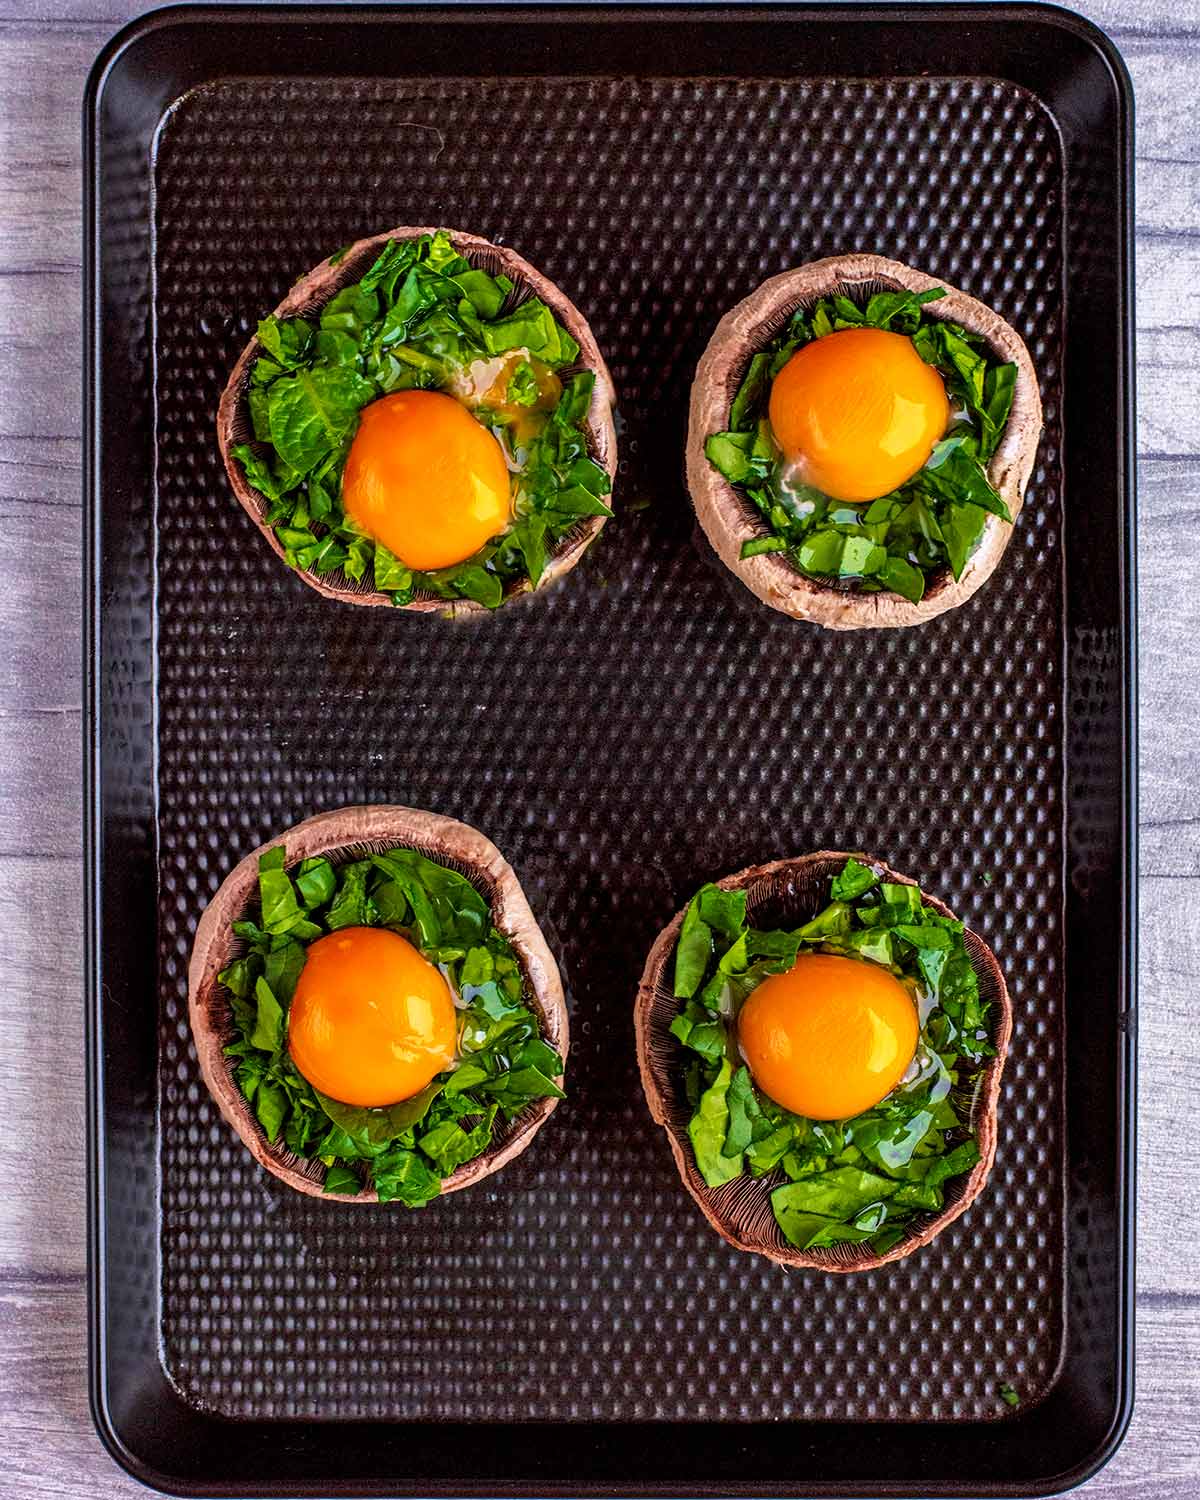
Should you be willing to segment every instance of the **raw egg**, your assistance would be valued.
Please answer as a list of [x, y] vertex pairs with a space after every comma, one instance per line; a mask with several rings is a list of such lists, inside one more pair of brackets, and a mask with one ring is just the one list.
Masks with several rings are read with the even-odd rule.
[[948, 426], [950, 411], [945, 385], [938, 371], [923, 361], [908, 337], [878, 329], [864, 328], [833, 332], [797, 350], [774, 378], [767, 415], [776, 439], [799, 480], [842, 502], [865, 502], [895, 490], [923, 467]]
[[393, 1104], [415, 1095], [453, 1062], [456, 1049], [456, 1014], [451, 991], [442, 974], [403, 937], [385, 929], [349, 926], [310, 944], [289, 1011], [288, 1048], [296, 1068], [316, 1089], [343, 1103], [367, 1107]]
[[[455, 394], [470, 408], [486, 408], [498, 415], [513, 448], [527, 444], [543, 430], [550, 414], [556, 408], [562, 393], [562, 382], [549, 366], [522, 348], [490, 359], [477, 359], [456, 373], [454, 385]], [[520, 390], [520, 400], [514, 393], [514, 381], [524, 378], [531, 388]]]
[[410, 569], [429, 571], [462, 562], [507, 528], [511, 517], [510, 479], [503, 452], [495, 436], [452, 397], [431, 391], [401, 391], [380, 398], [363, 409], [343, 473], [343, 502], [347, 513], [372, 537], [381, 542]]
[[820, 953], [802, 954], [790, 970], [768, 978], [748, 996], [737, 1019], [741, 1051], [757, 1085], [773, 1100], [796, 1114], [815, 1120], [847, 1119], [878, 1104], [898, 1084], [915, 1054], [919, 1030], [916, 1006], [908, 990], [887, 970], [868, 961]]

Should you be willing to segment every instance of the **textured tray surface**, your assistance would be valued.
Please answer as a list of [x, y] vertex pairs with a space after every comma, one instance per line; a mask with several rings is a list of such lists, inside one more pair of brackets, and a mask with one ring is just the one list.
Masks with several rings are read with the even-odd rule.
[[[1061, 606], [1060, 493], [1061, 157], [1053, 121], [1027, 93], [995, 81], [445, 80], [228, 82], [185, 96], [163, 129], [157, 165], [159, 763], [163, 1350], [168, 1370], [188, 1400], [236, 1417], [547, 1419], [959, 1419], [1001, 1416], [996, 1381], [1016, 1383], [1027, 1405], [1050, 1383], [1062, 1346]], [[1017, 1012], [995, 1174], [982, 1200], [922, 1254], [849, 1281], [784, 1270], [724, 1247], [683, 1192], [637, 1083], [630, 1009], [648, 943], [698, 883], [748, 863], [819, 847], [866, 847], [923, 880], [995, 947]], [[512, 242], [562, 286], [590, 319], [616, 380], [623, 424], [618, 516], [573, 576], [546, 596], [475, 624], [360, 611], [318, 599], [275, 560], [229, 492], [212, 435], [216, 399], [246, 335], [296, 275], [342, 243], [387, 224], [429, 220]], [[424, 806], [479, 825], [511, 860], [562, 966], [573, 1016], [569, 1096], [523, 1159], [480, 1187], [411, 1215], [312, 1202], [267, 1179], [216, 1116], [186, 1035], [186, 960], [200, 908], [246, 849], [315, 810], [369, 800]], [[1025, 335], [1042, 378], [1048, 428], [1017, 536], [995, 580], [966, 607], [919, 630], [836, 638], [759, 608], [717, 565], [694, 530], [681, 475], [687, 387], [719, 313], [774, 270], [843, 249], [878, 249], [943, 276], [994, 305]]]

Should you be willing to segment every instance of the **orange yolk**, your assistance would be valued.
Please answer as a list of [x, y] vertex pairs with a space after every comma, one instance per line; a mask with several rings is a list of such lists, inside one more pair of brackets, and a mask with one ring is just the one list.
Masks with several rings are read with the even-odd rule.
[[456, 1048], [456, 1013], [450, 989], [440, 972], [401, 935], [379, 928], [347, 927], [310, 944], [289, 1011], [288, 1046], [295, 1067], [317, 1089], [340, 1102], [360, 1106], [387, 1106], [415, 1095], [453, 1062]]
[[921, 359], [910, 338], [874, 328], [838, 330], [799, 349], [776, 375], [769, 399], [768, 420], [786, 459], [796, 464], [796, 478], [841, 501], [865, 502], [892, 492], [921, 469], [947, 428], [950, 411], [945, 386], [939, 373]]
[[748, 996], [738, 1017], [740, 1047], [756, 1084], [773, 1100], [798, 1115], [817, 1120], [847, 1119], [874, 1107], [897, 1085], [915, 1054], [919, 1030], [915, 1002], [905, 987], [884, 968], [863, 960], [817, 953], [800, 955], [791, 971], [769, 977]]
[[502, 449], [494, 436], [451, 396], [429, 391], [401, 391], [378, 399], [364, 408], [344, 467], [343, 500], [346, 512], [372, 537], [381, 542], [409, 568], [425, 571], [446, 567], [465, 560], [508, 526], [511, 516], [510, 479]]

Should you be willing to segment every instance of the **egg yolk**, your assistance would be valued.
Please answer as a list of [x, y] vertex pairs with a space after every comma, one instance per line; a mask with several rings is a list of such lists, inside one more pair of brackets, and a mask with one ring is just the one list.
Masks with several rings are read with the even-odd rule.
[[456, 1048], [456, 1013], [450, 989], [440, 972], [401, 935], [379, 928], [349, 927], [314, 941], [309, 947], [288, 1014], [288, 1047], [296, 1068], [316, 1089], [346, 1104], [369, 1107], [394, 1104], [417, 1093], [453, 1062]]
[[937, 370], [923, 361], [908, 337], [877, 329], [863, 328], [833, 332], [799, 349], [775, 376], [768, 407], [769, 423], [787, 460], [795, 464], [797, 478], [839, 501], [865, 502], [890, 493], [919, 471], [946, 430], [950, 415], [945, 385]]
[[347, 513], [373, 538], [381, 542], [409, 568], [425, 571], [460, 563], [508, 526], [511, 516], [510, 477], [498, 440], [454, 398], [434, 391], [401, 391], [378, 399], [363, 409], [343, 473], [343, 502]]
[[874, 1107], [897, 1085], [915, 1054], [919, 1030], [915, 1002], [903, 985], [884, 968], [863, 960], [817, 953], [801, 955], [791, 970], [768, 978], [750, 994], [739, 1013], [738, 1030], [741, 1049], [756, 1084], [774, 1101], [796, 1114], [815, 1120], [846, 1119]]

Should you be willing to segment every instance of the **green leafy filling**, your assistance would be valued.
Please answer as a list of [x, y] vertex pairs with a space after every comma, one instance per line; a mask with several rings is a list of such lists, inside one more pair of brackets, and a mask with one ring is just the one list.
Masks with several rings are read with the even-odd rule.
[[[225, 1047], [237, 1082], [271, 1144], [282, 1143], [298, 1156], [323, 1162], [325, 1192], [354, 1194], [373, 1186], [381, 1201], [396, 1200], [417, 1208], [439, 1194], [443, 1178], [490, 1148], [498, 1120], [510, 1121], [535, 1099], [561, 1096], [562, 1057], [541, 1036], [538, 1021], [527, 1000], [522, 974], [508, 940], [491, 924], [487, 902], [465, 877], [410, 850], [398, 849], [335, 867], [324, 857], [307, 858], [288, 872], [282, 845], [263, 854], [259, 866], [260, 916], [232, 924], [245, 949], [218, 977], [229, 993], [234, 1039]], [[322, 1095], [296, 1070], [287, 1048], [287, 1016], [310, 941], [348, 926], [382, 927], [405, 935], [444, 974], [458, 1000], [459, 1045], [457, 1062], [414, 1097], [385, 1108], [361, 1108]]]
[[[684, 1081], [694, 1110], [688, 1128], [697, 1167], [712, 1189], [742, 1176], [769, 1179], [773, 1214], [788, 1242], [800, 1249], [864, 1241], [879, 1255], [901, 1240], [915, 1215], [940, 1211], [946, 1182], [972, 1169], [980, 1155], [968, 1122], [974, 1084], [992, 1049], [988, 1040], [988, 1012], [964, 943], [962, 924], [925, 907], [918, 887], [885, 881], [872, 869], [851, 858], [831, 884], [829, 904], [810, 921], [793, 930], [758, 931], [746, 924], [747, 893], [705, 885], [688, 906], [676, 948], [673, 985], [681, 1006], [670, 1031], [693, 1055]], [[914, 1068], [879, 1105], [853, 1118], [835, 1122], [807, 1120], [784, 1109], [757, 1088], [737, 1049], [736, 1021], [743, 1001], [767, 976], [787, 971], [801, 954], [817, 950], [884, 965], [911, 988], [922, 1019]]]
[[[265, 514], [291, 566], [322, 576], [340, 572], [353, 583], [372, 578], [375, 588], [403, 606], [419, 592], [451, 600], [465, 597], [495, 609], [510, 586], [527, 578], [535, 588], [555, 547], [585, 516], [611, 515], [606, 499], [611, 489], [608, 473], [588, 454], [585, 424], [595, 379], [589, 370], [575, 370], [580, 346], [535, 296], [512, 306], [513, 283], [471, 266], [441, 231], [409, 241], [390, 241], [361, 279], [337, 292], [316, 320], [266, 318], [257, 327], [263, 353], [252, 367], [246, 396], [255, 440], [232, 448], [250, 484], [264, 497]], [[415, 572], [359, 528], [343, 507], [340, 482], [362, 408], [383, 395], [404, 389], [458, 390], [473, 365], [507, 355], [503, 402], [470, 404], [473, 415], [493, 431], [505, 449], [513, 474], [513, 524], [467, 560], [436, 572]], [[562, 378], [539, 382], [538, 371]]]
[[[983, 338], [953, 323], [924, 315], [923, 306], [946, 295], [940, 287], [926, 292], [877, 292], [862, 306], [843, 296], [821, 298], [812, 307], [798, 309], [782, 330], [752, 359], [730, 409], [729, 430], [708, 436], [705, 454], [720, 473], [754, 502], [769, 531], [742, 544], [742, 558], [780, 551], [805, 575], [867, 592], [890, 590], [915, 603], [923, 597], [930, 576], [948, 567], [957, 580], [980, 542], [989, 513], [1011, 523], [1009, 509], [990, 482], [986, 468], [1003, 435], [1012, 405], [1016, 366], [994, 360]], [[944, 377], [954, 414], [953, 424], [922, 469], [898, 489], [865, 505], [841, 502], [789, 478], [766, 415], [772, 380], [798, 348], [838, 330], [861, 327], [879, 328], [910, 337], [919, 355]]]

